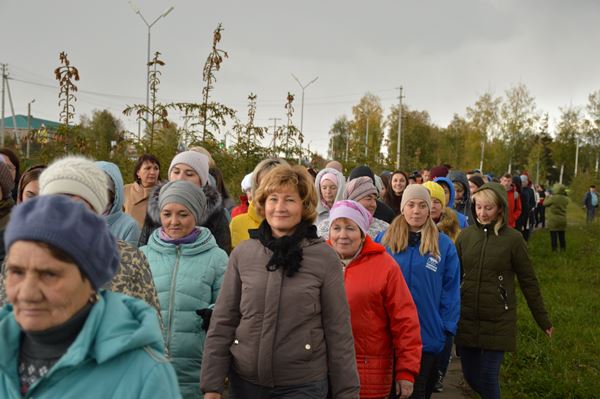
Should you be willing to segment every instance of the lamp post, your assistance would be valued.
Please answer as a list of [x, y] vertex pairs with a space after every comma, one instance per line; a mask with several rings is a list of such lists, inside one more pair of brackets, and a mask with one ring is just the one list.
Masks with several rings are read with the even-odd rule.
[[368, 156], [368, 147], [369, 127], [369, 117], [370, 111], [366, 111], [361, 108], [357, 108], [358, 110], [366, 116], [366, 129], [365, 148], [365, 158], [369, 157]]
[[302, 90], [301, 107], [301, 118], [300, 133], [303, 134], [303, 121], [304, 101], [304, 90], [318, 79], [318, 76], [305, 85], [302, 85], [302, 84], [297, 77], [293, 74], [292, 75], [292, 76], [297, 82], [300, 86]]
[[28, 124], [27, 133], [26, 154], [26, 158], [29, 159], [30, 157], [30, 150], [31, 130], [31, 104], [35, 102], [35, 99], [33, 99], [27, 104], [28, 113], [27, 126]]
[[[149, 85], [150, 67], [151, 39], [151, 30], [152, 26], [156, 24], [160, 18], [166, 17], [174, 8], [174, 6], [170, 7], [157, 17], [152, 23], [148, 23], [144, 17], [139, 9], [134, 5], [132, 1], [129, 1], [129, 5], [135, 13], [139, 15], [142, 20], [147, 27], [147, 54], [146, 73], [147, 77], [146, 86], [146, 121], [149, 116], [148, 108], [149, 110]], [[142, 139], [141, 138], [141, 121], [138, 120], [138, 140]]]

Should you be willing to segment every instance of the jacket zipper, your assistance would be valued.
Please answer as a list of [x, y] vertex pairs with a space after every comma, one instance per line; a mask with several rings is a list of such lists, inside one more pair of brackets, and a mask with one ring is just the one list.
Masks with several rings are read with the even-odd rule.
[[180, 254], [181, 250], [179, 244], [176, 248], [176, 262], [172, 273], [171, 280], [171, 284], [169, 294], [169, 305], [167, 318], [168, 318], [167, 330], [166, 339], [166, 348], [169, 354], [171, 353], [170, 348], [170, 344], [172, 329], [173, 309], [177, 275], [180, 259]]
[[483, 264], [486, 246], [487, 246], [488, 234], [488, 229], [484, 227], [484, 240], [480, 256], [478, 269], [476, 290], [475, 301], [475, 308], [478, 313], [479, 311], [479, 294], [481, 286], [481, 275]]

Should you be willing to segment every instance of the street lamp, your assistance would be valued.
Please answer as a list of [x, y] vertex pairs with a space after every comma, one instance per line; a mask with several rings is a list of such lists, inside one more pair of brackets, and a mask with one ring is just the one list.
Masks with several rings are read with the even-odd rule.
[[27, 122], [28, 126], [27, 133], [26, 154], [26, 158], [29, 159], [30, 157], [30, 149], [31, 129], [31, 104], [35, 102], [35, 99], [33, 99], [28, 103], [27, 107], [28, 111], [28, 117]]
[[366, 111], [359, 107], [357, 107], [358, 110], [366, 116], [366, 130], [365, 149], [365, 158], [369, 157], [368, 156], [368, 147], [369, 127], [369, 117], [370, 111], [368, 110]]
[[301, 120], [300, 133], [303, 134], [303, 121], [304, 101], [304, 90], [318, 79], [318, 76], [305, 85], [302, 85], [302, 84], [297, 77], [293, 74], [292, 73], [292, 77], [297, 81], [300, 86], [302, 90], [301, 109]]
[[[148, 23], [144, 17], [139, 9], [134, 5], [132, 1], [129, 1], [129, 5], [136, 14], [138, 14], [147, 27], [147, 58], [146, 71], [147, 75], [146, 88], [146, 120], [148, 120], [149, 114], [148, 110], [149, 108], [149, 85], [150, 67], [151, 39], [151, 29], [153, 25], [155, 25], [158, 20], [167, 16], [175, 8], [172, 6], [167, 9], [155, 19], [152, 23]], [[141, 121], [138, 120], [138, 141], [141, 137]]]

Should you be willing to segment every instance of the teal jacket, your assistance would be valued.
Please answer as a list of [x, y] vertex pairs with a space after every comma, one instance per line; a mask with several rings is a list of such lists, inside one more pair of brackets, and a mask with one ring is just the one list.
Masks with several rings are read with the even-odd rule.
[[[26, 398], [52, 399], [137, 398], [181, 398], [173, 367], [163, 355], [163, 341], [155, 310], [142, 301], [117, 293], [102, 291], [100, 295], [101, 299], [94, 305], [79, 335], [63, 356], [46, 375], [31, 386]], [[14, 399], [21, 398], [18, 368], [20, 341], [22, 332], [14, 317], [12, 305], [6, 305], [0, 311], [0, 383], [0, 397], [4, 399]]]
[[202, 398], [199, 384], [200, 370], [206, 333], [202, 328], [202, 318], [194, 312], [198, 309], [212, 308], [217, 298], [228, 261], [227, 253], [219, 248], [213, 236], [207, 228], [200, 228], [201, 232], [195, 242], [188, 244], [175, 245], [162, 241], [159, 237], [160, 227], [152, 233], [147, 245], [140, 248], [145, 254], [149, 262], [158, 294], [164, 325], [164, 334], [166, 346], [171, 356], [182, 393], [184, 398]]
[[141, 232], [136, 220], [128, 214], [123, 212], [124, 206], [124, 184], [122, 176], [118, 167], [114, 163], [102, 161], [97, 161], [96, 165], [110, 176], [115, 186], [115, 196], [112, 207], [106, 216], [110, 231], [119, 239], [125, 241], [137, 248]]

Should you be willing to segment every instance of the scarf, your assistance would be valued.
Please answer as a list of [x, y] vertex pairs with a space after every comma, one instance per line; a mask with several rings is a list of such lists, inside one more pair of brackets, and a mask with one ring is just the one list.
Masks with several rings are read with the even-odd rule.
[[303, 258], [303, 250], [300, 244], [304, 238], [313, 239], [318, 238], [316, 227], [311, 223], [307, 221], [301, 221], [292, 235], [287, 235], [277, 238], [273, 237], [271, 228], [265, 218], [261, 223], [258, 229], [253, 229], [249, 230], [250, 238], [257, 239], [267, 248], [272, 251], [272, 255], [267, 264], [266, 269], [271, 272], [275, 271], [282, 268], [288, 277], [292, 277], [300, 269]]
[[420, 245], [421, 237], [421, 233], [420, 231], [418, 232], [409, 231], [408, 245], [411, 246], [418, 246]]
[[162, 227], [161, 227], [159, 231], [159, 237], [161, 241], [175, 245], [185, 244], [189, 244], [195, 242], [201, 232], [200, 228], [196, 227], [192, 230], [192, 232], [185, 236], [177, 239], [173, 239], [167, 235]]

